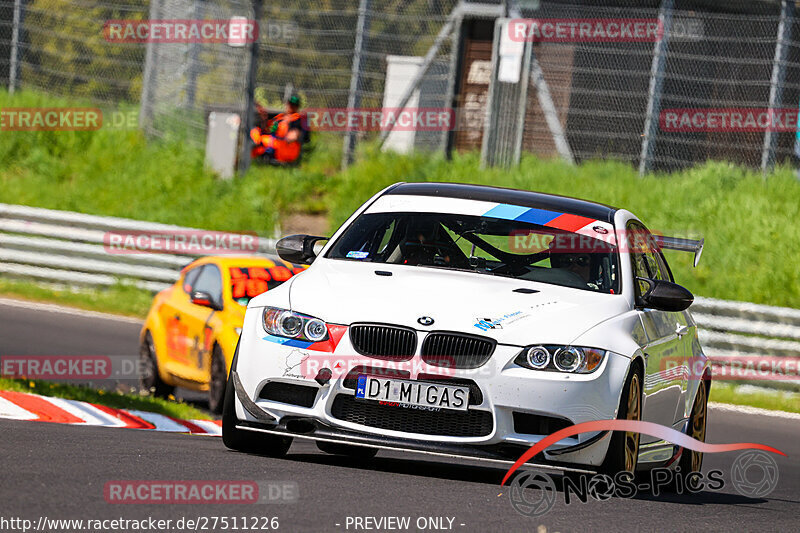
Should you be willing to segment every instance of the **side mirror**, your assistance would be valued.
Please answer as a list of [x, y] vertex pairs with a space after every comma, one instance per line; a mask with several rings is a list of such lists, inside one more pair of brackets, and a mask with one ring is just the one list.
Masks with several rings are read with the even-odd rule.
[[288, 236], [281, 239], [277, 242], [276, 247], [277, 252], [280, 258], [291, 263], [304, 264], [311, 264], [316, 257], [314, 250], [315, 243], [322, 240], [328, 240], [328, 237], [313, 236], [296, 234]]
[[207, 292], [199, 291], [194, 291], [191, 295], [191, 302], [196, 305], [207, 307], [216, 310], [221, 310], [221, 306], [214, 301], [211, 296]]
[[635, 282], [640, 283], [640, 287], [643, 289], [642, 285], [646, 285], [648, 289], [639, 291], [643, 294], [639, 298], [639, 306], [665, 311], [678, 312], [686, 309], [693, 303], [693, 296], [691, 292], [685, 288], [677, 284], [668, 281], [637, 277]]

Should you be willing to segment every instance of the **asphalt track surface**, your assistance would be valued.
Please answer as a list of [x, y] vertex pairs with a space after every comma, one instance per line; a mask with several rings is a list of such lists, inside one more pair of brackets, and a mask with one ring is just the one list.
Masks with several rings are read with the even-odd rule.
[[[313, 443], [295, 441], [287, 458], [277, 459], [226, 451], [219, 438], [144, 431], [0, 420], [0, 527], [4, 518], [48, 519], [172, 519], [206, 517], [279, 517], [279, 531], [395, 531], [399, 529], [354, 527], [355, 517], [410, 517], [410, 530], [416, 531], [419, 517], [448, 517], [454, 531], [797, 531], [800, 502], [800, 421], [711, 409], [707, 439], [709, 443], [756, 442], [774, 446], [788, 455], [774, 457], [780, 471], [776, 489], [765, 498], [740, 496], [731, 484], [731, 467], [740, 452], [706, 455], [703, 471], [720, 470], [726, 486], [718, 491], [705, 490], [693, 495], [659, 495], [643, 492], [631, 498], [614, 497], [605, 501], [574, 502], [566, 506], [563, 492], [557, 492], [555, 506], [544, 516], [530, 517], [519, 514], [510, 504], [508, 488], [499, 486], [506, 469], [381, 451], [373, 461], [359, 461], [319, 453]], [[137, 324], [22, 309], [0, 304], [0, 354], [127, 354], [136, 348]], [[106, 482], [118, 480], [199, 480], [288, 481], [297, 483], [298, 497], [295, 503], [234, 505], [230, 504], [107, 504], [103, 490]]]
[[[0, 356], [5, 355], [25, 356], [86, 355], [124, 356], [133, 360], [137, 357], [139, 346], [138, 339], [142, 325], [140, 321], [133, 319], [121, 319], [98, 313], [86, 313], [79, 311], [68, 313], [48, 310], [59, 307], [44, 305], [46, 311], [34, 309], [38, 304], [16, 301], [12, 304], [0, 298]], [[201, 408], [207, 408], [206, 394], [178, 388], [175, 397], [197, 404]], [[138, 387], [138, 379], [124, 379], [116, 381], [84, 382], [98, 388], [113, 389], [119, 384], [128, 387]], [[70, 383], [82, 384], [81, 380], [66, 380]]]

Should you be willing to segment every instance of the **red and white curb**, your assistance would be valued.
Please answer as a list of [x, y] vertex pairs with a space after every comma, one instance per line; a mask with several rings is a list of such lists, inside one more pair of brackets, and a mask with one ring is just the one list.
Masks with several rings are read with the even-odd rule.
[[215, 436], [221, 436], [221, 422], [208, 420], [184, 420], [144, 411], [118, 409], [85, 402], [11, 391], [0, 391], [0, 418], [81, 425], [141, 429]]

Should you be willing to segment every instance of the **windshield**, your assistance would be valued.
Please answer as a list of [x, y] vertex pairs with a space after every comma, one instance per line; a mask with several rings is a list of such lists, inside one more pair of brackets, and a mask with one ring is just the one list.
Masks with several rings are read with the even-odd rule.
[[363, 214], [349, 226], [327, 254], [328, 258], [365, 262], [408, 265], [466, 271], [521, 279], [607, 293], [619, 293], [618, 253], [615, 246], [602, 239], [600, 234], [596, 238], [546, 226], [514, 220], [458, 214], [389, 212], [383, 213]]

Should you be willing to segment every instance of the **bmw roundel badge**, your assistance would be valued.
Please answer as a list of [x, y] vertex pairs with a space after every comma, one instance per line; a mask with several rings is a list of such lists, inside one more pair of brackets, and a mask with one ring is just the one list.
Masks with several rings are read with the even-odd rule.
[[418, 318], [417, 322], [422, 325], [425, 326], [429, 326], [433, 324], [434, 323], [434, 319], [430, 317], [426, 316], [421, 316], [423, 317]]

